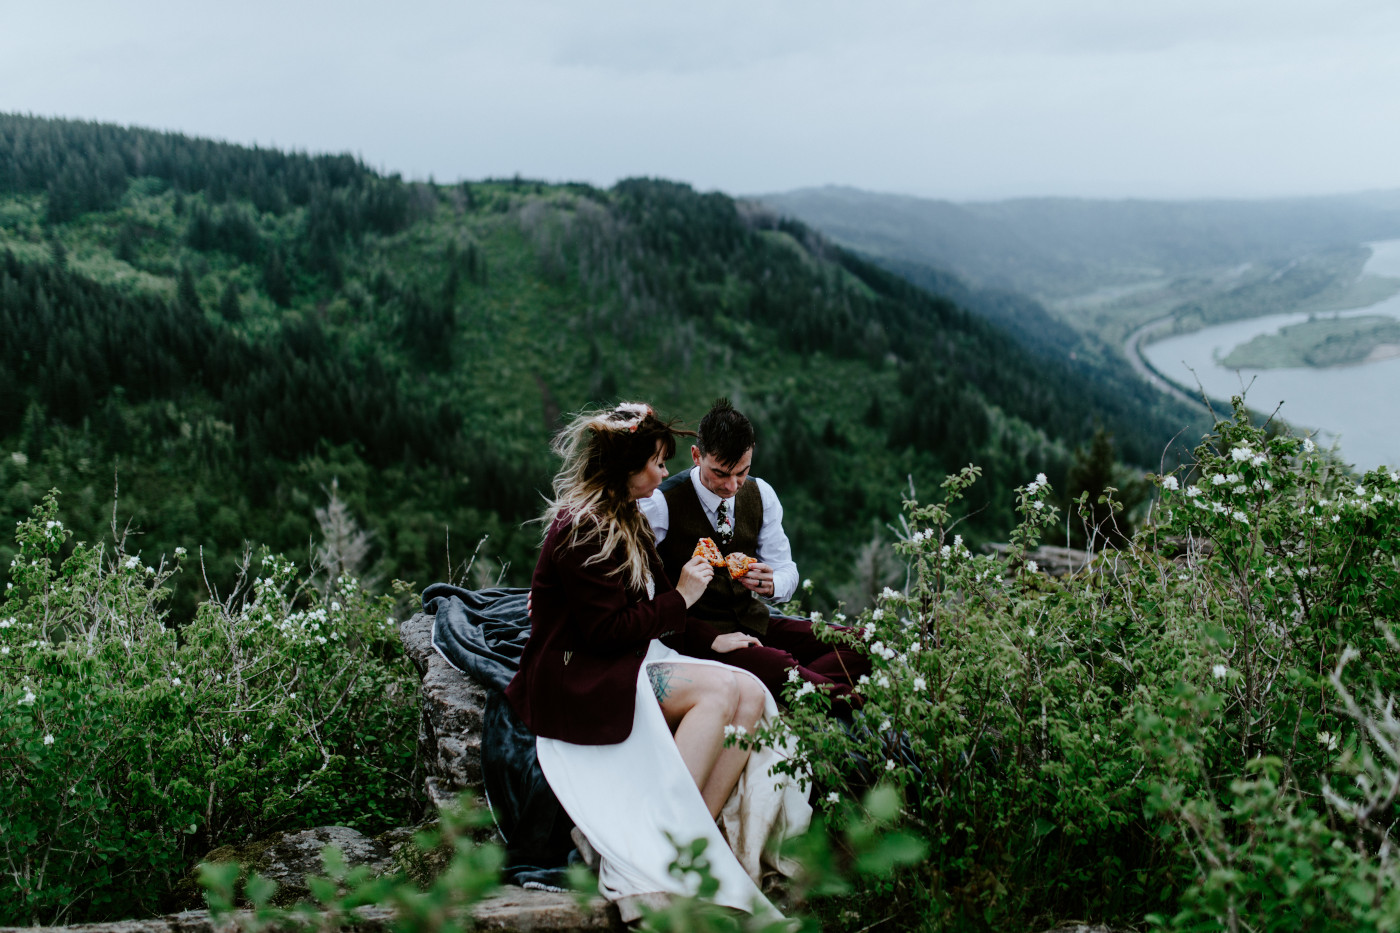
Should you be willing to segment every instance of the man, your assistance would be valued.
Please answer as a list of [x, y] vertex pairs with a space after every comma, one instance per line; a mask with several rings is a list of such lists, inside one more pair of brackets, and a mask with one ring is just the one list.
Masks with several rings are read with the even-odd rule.
[[656, 534], [658, 551], [668, 574], [675, 579], [702, 537], [711, 537], [724, 554], [739, 551], [758, 559], [737, 581], [727, 572], [716, 572], [702, 598], [689, 609], [690, 617], [708, 625], [717, 634], [740, 632], [752, 637], [755, 645], [718, 656], [710, 651], [701, 627], [687, 647], [688, 653], [718, 659], [755, 674], [778, 699], [790, 670], [832, 695], [834, 712], [848, 712], [851, 688], [861, 675], [870, 673], [869, 661], [857, 651], [823, 642], [813, 634], [810, 620], [772, 616], [761, 597], [785, 602], [795, 591], [800, 580], [782, 524], [782, 506], [769, 483], [750, 475], [755, 439], [752, 424], [725, 399], [719, 399], [700, 422], [696, 444], [690, 449], [694, 466], [673, 476], [639, 505]]

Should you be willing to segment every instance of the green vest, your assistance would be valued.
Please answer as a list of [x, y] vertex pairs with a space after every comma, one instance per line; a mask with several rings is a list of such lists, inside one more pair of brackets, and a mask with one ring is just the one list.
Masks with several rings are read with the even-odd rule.
[[[685, 470], [667, 480], [661, 487], [669, 512], [669, 527], [665, 538], [657, 548], [664, 567], [673, 584], [679, 580], [681, 569], [691, 558], [700, 537], [711, 537], [723, 553], [741, 552], [756, 557], [759, 533], [763, 520], [762, 498], [756, 483], [747, 482], [739, 488], [734, 501], [733, 536], [727, 544], [720, 543], [693, 486], [690, 476], [691, 470]], [[700, 600], [687, 611], [689, 615], [708, 623], [722, 634], [744, 629], [759, 635], [766, 633], [769, 615], [767, 605], [752, 592], [730, 576], [727, 569], [715, 568], [715, 575]]]

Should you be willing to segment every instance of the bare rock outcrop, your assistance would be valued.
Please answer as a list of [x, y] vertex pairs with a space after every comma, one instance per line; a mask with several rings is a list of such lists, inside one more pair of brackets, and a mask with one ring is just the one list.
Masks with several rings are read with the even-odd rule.
[[421, 676], [421, 707], [419, 741], [426, 772], [426, 788], [429, 798], [438, 806], [445, 806], [464, 790], [482, 798], [482, 782], [480, 736], [487, 695], [486, 688], [452, 668], [432, 647], [431, 638], [434, 616], [419, 612], [400, 625], [400, 635], [407, 654]]

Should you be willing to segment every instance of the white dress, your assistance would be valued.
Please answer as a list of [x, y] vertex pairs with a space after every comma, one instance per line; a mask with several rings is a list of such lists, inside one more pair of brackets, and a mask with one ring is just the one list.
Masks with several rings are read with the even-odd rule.
[[[654, 639], [639, 671], [633, 728], [627, 740], [613, 745], [581, 745], [543, 737], [537, 738], [537, 755], [545, 777], [565, 810], [601, 857], [599, 890], [618, 905], [626, 919], [636, 916], [635, 903], [657, 903], [658, 895], [693, 894], [693, 886], [668, 873], [677, 851], [667, 835], [683, 846], [700, 837], [710, 840], [705, 854], [719, 886], [715, 902], [752, 913], [780, 915], [758, 888], [765, 873], [791, 874], [796, 865], [776, 855], [776, 846], [783, 839], [805, 831], [812, 817], [806, 794], [795, 780], [785, 775], [770, 775], [769, 769], [786, 755], [772, 747], [753, 752], [733, 794], [720, 814], [721, 834], [683, 761], [648, 679], [647, 666], [660, 662], [716, 665], [746, 676], [754, 676], [718, 662], [683, 656]], [[777, 717], [776, 703], [765, 688], [765, 720]]]

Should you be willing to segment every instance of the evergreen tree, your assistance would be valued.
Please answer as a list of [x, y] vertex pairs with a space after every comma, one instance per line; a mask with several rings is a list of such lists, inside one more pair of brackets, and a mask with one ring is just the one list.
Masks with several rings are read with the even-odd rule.
[[192, 271], [188, 265], [182, 265], [178, 278], [177, 295], [177, 302], [183, 311], [190, 312], [202, 312], [202, 305]]
[[[1106, 546], [1117, 548], [1125, 545], [1134, 531], [1128, 515], [1150, 495], [1150, 489], [1143, 480], [1119, 472], [1112, 434], [1098, 426], [1088, 448], [1077, 449], [1066, 479], [1066, 486], [1070, 503], [1077, 501], [1082, 494], [1087, 494], [1084, 509], [1071, 506], [1072, 512], [1079, 521], [1071, 521], [1071, 541], [1080, 546], [1091, 545], [1096, 549]], [[1111, 503], [1108, 499], [1111, 488]]]
[[290, 307], [292, 294], [291, 282], [287, 272], [281, 250], [272, 250], [264, 269], [264, 288], [275, 303], [282, 307]]
[[229, 323], [238, 323], [243, 319], [238, 286], [235, 281], [228, 281], [221, 295], [218, 309], [222, 318]]
[[118, 259], [134, 266], [137, 260], [137, 251], [139, 244], [138, 238], [131, 223], [123, 223], [120, 229], [115, 247], [115, 254]]

